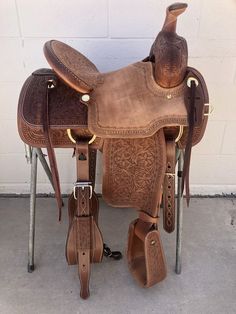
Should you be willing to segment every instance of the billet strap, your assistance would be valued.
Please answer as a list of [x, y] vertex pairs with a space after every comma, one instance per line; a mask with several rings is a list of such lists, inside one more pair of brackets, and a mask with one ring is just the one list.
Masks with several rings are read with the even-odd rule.
[[166, 144], [166, 151], [167, 159], [166, 170], [163, 188], [163, 226], [165, 230], [169, 233], [173, 232], [175, 228], [175, 173], [176, 151], [176, 144], [174, 139], [167, 139]]
[[61, 209], [63, 205], [62, 197], [61, 194], [59, 176], [56, 159], [55, 152], [52, 143], [50, 135], [50, 123], [49, 112], [50, 92], [51, 90], [56, 87], [56, 81], [53, 79], [46, 81], [46, 97], [43, 109], [43, 130], [46, 143], [46, 146], [50, 165], [53, 183], [53, 187], [55, 191], [55, 196], [56, 198], [59, 211], [59, 222], [61, 219]]
[[163, 249], [159, 231], [157, 229], [153, 228], [152, 224], [137, 219], [130, 224], [128, 238], [128, 246], [127, 255], [128, 263], [130, 271], [133, 276], [141, 286], [147, 288], [163, 280], [166, 276], [167, 272], [166, 267], [166, 263]]

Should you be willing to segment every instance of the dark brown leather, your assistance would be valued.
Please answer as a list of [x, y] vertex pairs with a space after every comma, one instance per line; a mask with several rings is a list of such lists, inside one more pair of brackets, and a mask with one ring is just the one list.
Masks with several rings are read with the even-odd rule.
[[43, 131], [46, 142], [47, 151], [52, 174], [53, 186], [55, 191], [55, 195], [57, 202], [59, 210], [59, 222], [61, 219], [61, 209], [63, 205], [63, 203], [60, 188], [59, 175], [57, 167], [56, 158], [54, 150], [52, 144], [50, 133], [51, 132], [50, 125], [49, 107], [50, 99], [50, 91], [55, 87], [56, 83], [54, 80], [45, 80], [44, 84], [48, 87], [46, 89], [45, 100], [43, 106]]
[[83, 137], [91, 137], [92, 135], [87, 126], [87, 107], [80, 102], [80, 95], [62, 82], [55, 74], [52, 70], [46, 69], [41, 69], [34, 72], [26, 81], [22, 88], [19, 100], [18, 111], [18, 127], [19, 133], [23, 141], [28, 144], [35, 147], [46, 147], [46, 141], [43, 130], [43, 123], [44, 119], [43, 114], [43, 109], [45, 102], [45, 97], [47, 90], [47, 85], [44, 83], [50, 80], [56, 80], [56, 87], [49, 92], [51, 92], [49, 105], [50, 135], [53, 147], [69, 147], [74, 148], [74, 145], [69, 138], [66, 131], [69, 128], [73, 129], [76, 134]]
[[[112, 206], [137, 208], [139, 214], [137, 219], [130, 224], [128, 239], [127, 257], [130, 270], [135, 279], [144, 287], [149, 287], [164, 279], [166, 275], [166, 263], [160, 236], [159, 225], [160, 207], [163, 200], [164, 229], [168, 232], [174, 231], [175, 221], [174, 199], [175, 193], [175, 147], [186, 148], [184, 171], [187, 195], [189, 196], [188, 182], [191, 151], [192, 146], [198, 143], [204, 134], [207, 122], [207, 109], [204, 105], [209, 102], [206, 84], [200, 73], [196, 70], [187, 66], [188, 53], [186, 40], [176, 34], [177, 16], [184, 12], [188, 5], [181, 3], [175, 3], [167, 8], [165, 24], [153, 44], [149, 56], [141, 62], [137, 62], [119, 70], [107, 73], [100, 73], [94, 64], [79, 52], [65, 44], [55, 40], [47, 42], [44, 47], [45, 56], [53, 70], [44, 69], [34, 72], [22, 88], [18, 109], [18, 128], [22, 140], [35, 147], [50, 147], [53, 152], [53, 147], [72, 147], [76, 150], [77, 180], [75, 191], [76, 200], [70, 197], [69, 204], [69, 226], [66, 249], [66, 256], [69, 264], [77, 264], [81, 285], [81, 298], [87, 298], [89, 294], [90, 263], [102, 261], [102, 238], [98, 225], [98, 203], [94, 191], [91, 195], [90, 186], [94, 189], [94, 182], [89, 163], [94, 150], [99, 149], [103, 152], [103, 197]], [[47, 120], [45, 120], [45, 96], [46, 90], [45, 81], [54, 79], [57, 83], [57, 87], [50, 91], [50, 99], [47, 110]], [[67, 129], [71, 129], [75, 142], [69, 139]], [[98, 138], [89, 146], [88, 141], [95, 134]], [[189, 82], [193, 79], [198, 82], [198, 87]], [[183, 126], [183, 134], [178, 134]]]
[[173, 138], [167, 138], [166, 141], [166, 169], [163, 187], [163, 226], [165, 230], [169, 233], [173, 232], [175, 228], [175, 173], [176, 155], [175, 150], [176, 152], [176, 146], [175, 139]]

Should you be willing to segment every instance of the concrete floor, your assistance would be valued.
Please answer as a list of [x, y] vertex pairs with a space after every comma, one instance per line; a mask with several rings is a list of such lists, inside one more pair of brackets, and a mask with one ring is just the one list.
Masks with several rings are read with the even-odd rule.
[[[166, 280], [150, 289], [143, 289], [137, 286], [128, 271], [125, 258], [120, 261], [105, 260], [101, 264], [93, 265], [90, 288], [92, 297], [83, 302], [79, 297], [79, 282], [77, 275], [76, 267], [67, 265], [64, 255], [64, 251], [67, 228], [66, 210], [64, 210], [62, 223], [57, 223], [57, 212], [54, 198], [41, 198], [37, 200], [36, 233], [36, 252], [35, 256], [36, 268], [32, 274], [27, 273], [27, 254], [29, 203], [29, 198], [1, 198], [0, 203], [0, 314], [16, 314], [85, 313], [120, 313], [189, 313], [221, 313], [236, 313], [236, 199], [231, 198], [212, 199], [206, 198], [192, 199], [190, 208], [184, 210], [184, 229], [182, 275], [176, 275], [174, 271], [175, 259], [175, 234], [169, 235], [162, 231], [162, 236], [168, 267], [168, 276]], [[134, 210], [118, 209], [110, 208], [101, 202], [100, 223], [104, 239], [113, 249], [125, 251], [128, 224], [136, 216]]]

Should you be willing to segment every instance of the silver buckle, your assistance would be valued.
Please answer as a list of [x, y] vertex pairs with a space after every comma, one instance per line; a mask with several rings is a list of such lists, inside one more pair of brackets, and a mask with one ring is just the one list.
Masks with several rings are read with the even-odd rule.
[[76, 193], [76, 188], [82, 188], [83, 191], [85, 188], [89, 188], [90, 192], [89, 195], [89, 199], [93, 198], [92, 197], [93, 190], [92, 189], [92, 182], [88, 181], [89, 182], [84, 181], [86, 182], [80, 181], [82, 182], [78, 182], [74, 183], [73, 191], [74, 199], [77, 200]]

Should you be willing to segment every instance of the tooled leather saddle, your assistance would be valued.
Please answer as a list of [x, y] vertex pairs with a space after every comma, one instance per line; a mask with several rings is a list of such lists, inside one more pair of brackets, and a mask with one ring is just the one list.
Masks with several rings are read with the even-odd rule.
[[68, 206], [69, 214], [69, 227], [66, 246], [66, 257], [69, 264], [77, 264], [81, 286], [81, 297], [86, 299], [89, 295], [90, 266], [92, 262], [101, 262], [103, 255], [103, 240], [98, 225], [98, 200], [94, 190], [96, 158], [96, 150], [103, 152], [103, 197], [108, 204], [118, 207], [132, 207], [138, 209], [138, 218], [129, 225], [127, 257], [129, 268], [132, 274], [142, 286], [149, 287], [166, 278], [166, 263], [161, 242], [158, 221], [162, 203], [164, 228], [168, 233], [175, 229], [175, 179], [176, 147], [185, 150], [182, 191], [186, 189], [187, 202], [189, 198], [189, 166], [192, 146], [198, 143], [204, 135], [207, 122], [208, 104], [208, 95], [206, 85], [202, 76], [196, 69], [187, 66], [188, 57], [186, 40], [176, 34], [177, 17], [186, 10], [187, 4], [177, 3], [168, 7], [164, 26], [152, 45], [149, 56], [143, 60], [130, 65], [119, 70], [107, 73], [100, 73], [94, 64], [83, 55], [71, 47], [54, 39], [44, 45], [44, 54], [52, 69], [41, 69], [36, 71], [26, 80], [20, 95], [18, 111], [18, 127], [20, 136], [24, 142], [34, 147], [47, 147], [58, 207], [61, 208], [62, 202], [54, 148], [59, 147], [74, 148], [77, 167], [77, 179], [70, 197]]

